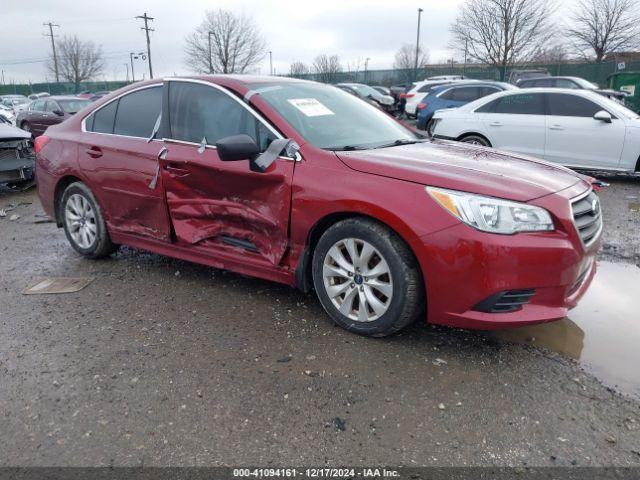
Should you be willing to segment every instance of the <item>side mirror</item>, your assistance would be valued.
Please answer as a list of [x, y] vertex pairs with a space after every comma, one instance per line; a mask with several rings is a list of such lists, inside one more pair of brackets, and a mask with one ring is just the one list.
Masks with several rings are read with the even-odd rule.
[[596, 121], [597, 120], [607, 123], [612, 123], [612, 117], [610, 113], [604, 110], [599, 110], [601, 111], [596, 112], [593, 117]]
[[260, 148], [252, 138], [245, 134], [240, 134], [227, 137], [221, 139], [216, 142], [216, 150], [221, 161], [226, 161], [251, 160], [260, 154]]
[[64, 112], [62, 110], [56, 109], [57, 110], [53, 110], [52, 114], [53, 113], [56, 115], [60, 116], [64, 116]]

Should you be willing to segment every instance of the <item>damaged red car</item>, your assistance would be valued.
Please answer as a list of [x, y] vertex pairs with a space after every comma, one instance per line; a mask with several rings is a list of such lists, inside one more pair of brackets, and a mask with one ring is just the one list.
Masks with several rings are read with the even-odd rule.
[[599, 201], [589, 178], [545, 162], [477, 146], [425, 139], [373, 106], [335, 87], [296, 79], [227, 75], [156, 80], [135, 84], [108, 95], [61, 124], [49, 128], [36, 142], [38, 194], [46, 211], [65, 232], [72, 247], [87, 258], [106, 257], [122, 244], [193, 262], [287, 284], [306, 291], [314, 289], [329, 316], [342, 327], [363, 335], [384, 336], [399, 330], [420, 316], [430, 323], [489, 330], [562, 319], [588, 288], [596, 269], [595, 257], [603, 227]]

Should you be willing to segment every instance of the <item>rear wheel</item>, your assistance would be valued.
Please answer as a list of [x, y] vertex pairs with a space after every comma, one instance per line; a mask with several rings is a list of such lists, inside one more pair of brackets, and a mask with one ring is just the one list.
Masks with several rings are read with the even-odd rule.
[[101, 258], [109, 255], [118, 248], [111, 241], [106, 226], [102, 212], [90, 189], [84, 183], [76, 182], [69, 185], [64, 191], [60, 204], [60, 217], [63, 221], [64, 230], [68, 240], [74, 249], [88, 258]]
[[314, 253], [313, 262], [313, 274], [314, 286], [322, 305], [335, 322], [347, 330], [369, 336], [385, 336], [400, 330], [414, 320], [422, 308], [424, 295], [420, 273], [414, 257], [407, 245], [392, 231], [386, 227], [368, 219], [348, 219], [337, 223], [328, 229], [320, 239]]
[[20, 126], [21, 129], [27, 132], [32, 132], [32, 128], [30, 124], [27, 122], [23, 122]]
[[467, 143], [475, 145], [479, 145], [488, 147], [492, 147], [489, 141], [485, 138], [479, 135], [468, 135], [461, 139], [460, 141], [464, 143]]

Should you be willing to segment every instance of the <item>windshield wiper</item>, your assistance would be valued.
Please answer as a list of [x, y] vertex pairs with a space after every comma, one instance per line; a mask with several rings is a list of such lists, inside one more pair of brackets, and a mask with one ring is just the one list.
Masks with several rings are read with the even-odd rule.
[[425, 142], [425, 140], [423, 139], [399, 139], [392, 142], [376, 146], [375, 149], [382, 148], [387, 148], [397, 146], [406, 145]]
[[326, 150], [335, 151], [346, 151], [363, 150], [367, 148], [360, 146], [348, 145], [344, 145], [346, 146], [330, 147], [326, 148]]

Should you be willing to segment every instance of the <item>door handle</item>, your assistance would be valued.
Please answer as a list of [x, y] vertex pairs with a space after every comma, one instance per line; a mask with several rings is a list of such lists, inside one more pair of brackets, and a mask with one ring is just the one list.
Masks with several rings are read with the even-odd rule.
[[564, 130], [564, 127], [560, 125], [556, 124], [554, 124], [549, 127], [552, 130]]
[[490, 123], [490, 126], [501, 126], [503, 125], [502, 122], [495, 121]]
[[94, 158], [98, 158], [102, 156], [102, 151], [99, 147], [93, 146], [91, 147], [86, 149], [85, 151], [90, 157]]
[[187, 176], [190, 173], [188, 169], [182, 168], [171, 163], [166, 165], [165, 164], [164, 168], [168, 173], [174, 176], [181, 177]]

